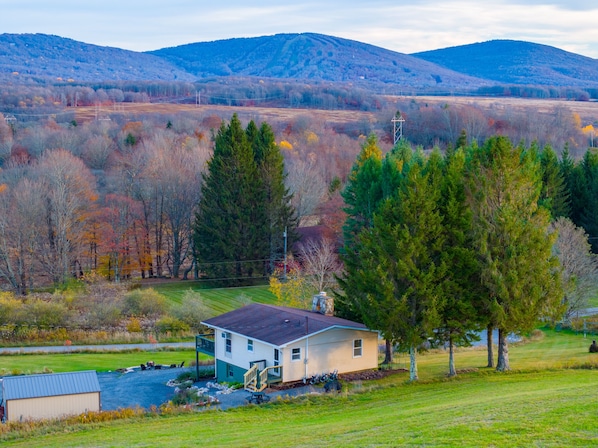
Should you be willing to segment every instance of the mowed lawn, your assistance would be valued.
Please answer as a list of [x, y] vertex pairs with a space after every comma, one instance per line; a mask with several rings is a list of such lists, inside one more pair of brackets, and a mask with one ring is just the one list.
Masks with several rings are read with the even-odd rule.
[[597, 372], [586, 370], [563, 370], [538, 373], [491, 374], [469, 374], [453, 380], [406, 384], [400, 374], [395, 383], [384, 386], [366, 385], [362, 392], [329, 396], [307, 397], [293, 401], [279, 401], [267, 405], [246, 407], [225, 411], [210, 411], [183, 415], [114, 422], [91, 427], [78, 426], [71, 431], [6, 442], [11, 446], [76, 447], [92, 446], [163, 447], [195, 446], [242, 447], [357, 447], [380, 446], [471, 447], [523, 447], [534, 446], [551, 447], [596, 446], [598, 439], [596, 427], [596, 388], [598, 384]]
[[[85, 446], [184, 446], [203, 445], [241, 447], [312, 447], [327, 446], [359, 447], [370, 446], [491, 447], [540, 446], [545, 447], [598, 446], [598, 354], [587, 353], [591, 340], [576, 334], [546, 330], [543, 337], [510, 347], [511, 372], [499, 373], [484, 367], [487, 353], [481, 349], [461, 349], [456, 354], [457, 368], [466, 371], [453, 380], [446, 377], [448, 358], [446, 352], [434, 351], [419, 356], [420, 382], [408, 383], [408, 373], [394, 374], [382, 380], [353, 383], [340, 394], [309, 396], [294, 400], [280, 400], [264, 405], [243, 407], [225, 411], [214, 410], [176, 416], [154, 416], [146, 418], [64, 428], [58, 433], [5, 441], [8, 446], [76, 447]], [[401, 354], [396, 361], [403, 362], [407, 358]]]
[[251, 302], [255, 302], [269, 304], [276, 304], [277, 298], [269, 289], [268, 285], [231, 288], [218, 288], [208, 289], [200, 282], [191, 282], [176, 281], [172, 282], [157, 284], [150, 284], [145, 287], [151, 287], [168, 298], [171, 303], [181, 303], [185, 293], [190, 290], [200, 294], [202, 300], [211, 311], [214, 316], [231, 311]]
[[[171, 350], [113, 352], [62, 353], [56, 354], [28, 354], [0, 355], [0, 372], [8, 372], [39, 373], [45, 371], [50, 371], [54, 373], [86, 370], [107, 371], [115, 371], [116, 369], [137, 366], [150, 360], [157, 364], [179, 364], [184, 361], [186, 366], [190, 366], [195, 360], [195, 351], [191, 349], [187, 350]], [[214, 359], [207, 355], [199, 354], [199, 361], [208, 361]]]

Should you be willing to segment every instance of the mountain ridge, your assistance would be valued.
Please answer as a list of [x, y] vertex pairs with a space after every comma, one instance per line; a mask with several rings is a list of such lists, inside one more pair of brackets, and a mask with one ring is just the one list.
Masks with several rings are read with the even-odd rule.
[[284, 33], [250, 38], [238, 38], [192, 43], [145, 52], [138, 52], [89, 44], [58, 36], [42, 34], [0, 34], [0, 79], [18, 82], [23, 79], [51, 82], [70, 80], [78, 82], [131, 81], [159, 81], [192, 82], [213, 77], [249, 77], [312, 82], [339, 82], [363, 85], [392, 86], [407, 90], [423, 91], [436, 89], [450, 91], [472, 91], [483, 86], [504, 84], [598, 88], [598, 60], [545, 45], [513, 40], [496, 40], [416, 53], [408, 55], [361, 42], [315, 33]]

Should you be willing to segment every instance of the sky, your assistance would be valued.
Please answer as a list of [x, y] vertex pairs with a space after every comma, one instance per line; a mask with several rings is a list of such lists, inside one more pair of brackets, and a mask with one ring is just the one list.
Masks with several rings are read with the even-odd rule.
[[57, 35], [92, 44], [138, 51], [145, 51], [191, 43], [242, 37], [253, 37], [285, 33], [315, 32], [354, 40], [406, 54], [498, 39], [522, 40], [546, 45], [598, 59], [598, 0], [473, 0], [438, 1], [430, 0], [306, 0], [210, 0], [76, 0], [0, 0], [0, 33], [40, 33]]

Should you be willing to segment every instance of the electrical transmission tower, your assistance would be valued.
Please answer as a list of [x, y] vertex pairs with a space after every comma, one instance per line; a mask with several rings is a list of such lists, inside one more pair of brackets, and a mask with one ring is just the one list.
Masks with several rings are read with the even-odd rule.
[[393, 129], [394, 139], [393, 144], [396, 145], [403, 137], [403, 123], [406, 121], [398, 110], [395, 116], [391, 121], [393, 124]]

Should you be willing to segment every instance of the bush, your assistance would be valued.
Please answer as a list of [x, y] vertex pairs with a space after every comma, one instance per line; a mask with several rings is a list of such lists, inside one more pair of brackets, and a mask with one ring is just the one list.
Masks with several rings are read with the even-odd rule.
[[158, 321], [155, 326], [156, 331], [159, 333], [169, 333], [178, 334], [182, 332], [189, 331], [189, 325], [175, 318], [167, 316]]
[[139, 319], [132, 317], [127, 324], [127, 331], [134, 333], [138, 333], [142, 331], [141, 325]]
[[181, 304], [174, 307], [171, 312], [171, 315], [177, 319], [187, 324], [189, 328], [193, 329], [196, 333], [200, 332], [202, 326], [200, 322], [210, 317], [211, 317], [209, 308], [204, 303], [200, 293], [189, 289], [184, 293]]
[[124, 313], [130, 316], [140, 316], [157, 317], [165, 314], [167, 307], [167, 300], [163, 295], [151, 288], [146, 289], [137, 289], [129, 292], [125, 295], [124, 302]]

